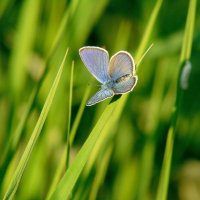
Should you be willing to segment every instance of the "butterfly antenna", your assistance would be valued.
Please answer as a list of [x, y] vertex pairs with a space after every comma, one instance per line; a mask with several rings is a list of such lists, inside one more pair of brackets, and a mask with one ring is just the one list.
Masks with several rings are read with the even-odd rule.
[[153, 46], [155, 44], [152, 43], [142, 56], [137, 63], [137, 67], [138, 66], [146, 55]]

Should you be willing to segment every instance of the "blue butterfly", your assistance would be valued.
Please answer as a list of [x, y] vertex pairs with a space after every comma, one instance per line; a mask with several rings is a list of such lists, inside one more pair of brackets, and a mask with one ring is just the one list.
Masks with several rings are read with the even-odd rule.
[[113, 55], [109, 62], [109, 56], [108, 52], [104, 49], [99, 47], [95, 47], [87, 46], [88, 47], [83, 47], [79, 49], [79, 53], [82, 60], [85, 65], [92, 75], [102, 84], [101, 88], [95, 95], [91, 97], [87, 103], [87, 106], [91, 106], [113, 96], [117, 94], [123, 94], [132, 91], [136, 84], [138, 79], [137, 75], [135, 75], [136, 69], [134, 61], [132, 57], [128, 52], [124, 51], [120, 51]]

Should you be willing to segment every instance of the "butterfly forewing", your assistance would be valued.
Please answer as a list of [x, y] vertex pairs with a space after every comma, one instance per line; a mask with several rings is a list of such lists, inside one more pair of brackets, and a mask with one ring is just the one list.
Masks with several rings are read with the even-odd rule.
[[109, 55], [107, 51], [104, 49], [97, 47], [84, 47], [79, 50], [79, 53], [82, 60], [87, 68], [91, 73], [99, 82], [104, 83], [110, 79], [108, 73]]
[[135, 86], [137, 82], [138, 78], [137, 76], [132, 76], [128, 78], [128, 79], [120, 81], [121, 82], [115, 82], [117, 83], [113, 84], [112, 88], [115, 94], [122, 94], [132, 91]]
[[113, 96], [114, 96], [114, 93], [112, 89], [106, 88], [107, 89], [102, 89], [99, 91], [93, 96], [88, 100], [87, 105], [87, 106], [91, 106], [97, 103]]
[[133, 75], [134, 72], [135, 74], [135, 65], [134, 61], [132, 57], [128, 52], [124, 51], [119, 51], [119, 52], [113, 55], [110, 60], [109, 67], [108, 71], [110, 76], [112, 80], [116, 80], [125, 75]]

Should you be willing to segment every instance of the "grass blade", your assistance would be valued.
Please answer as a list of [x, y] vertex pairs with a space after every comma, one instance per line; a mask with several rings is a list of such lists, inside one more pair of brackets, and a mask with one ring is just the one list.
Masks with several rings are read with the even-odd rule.
[[71, 68], [70, 81], [69, 97], [69, 105], [68, 120], [67, 135], [67, 148], [66, 163], [67, 169], [69, 165], [70, 155], [70, 133], [71, 117], [72, 101], [72, 96], [73, 84], [73, 80], [74, 66], [74, 62], [73, 60]]
[[103, 156], [102, 160], [100, 165], [98, 165], [97, 174], [94, 179], [93, 184], [91, 190], [90, 197], [89, 195], [89, 200], [93, 200], [97, 199], [97, 195], [100, 187], [103, 182], [104, 179], [107, 171], [108, 166], [110, 159], [113, 149], [113, 145], [110, 145], [107, 150]]
[[18, 24], [18, 31], [16, 35], [14, 46], [11, 56], [10, 63], [9, 62], [10, 68], [9, 66], [10, 79], [11, 87], [12, 91], [11, 91], [15, 101], [19, 98], [26, 80], [26, 68], [25, 68], [28, 56], [29, 56], [31, 49], [33, 45], [36, 33], [37, 22], [39, 17], [40, 5], [40, 1], [38, 0], [27, 0], [29, 1], [24, 1], [23, 4], [20, 18]]
[[55, 79], [53, 84], [48, 95], [40, 115], [36, 125], [34, 129], [30, 139], [27, 145], [21, 158], [9, 185], [5, 195], [4, 198], [4, 200], [8, 199], [12, 199], [17, 189], [22, 176], [27, 164], [30, 157], [31, 153], [40, 134], [45, 121], [51, 105], [60, 80], [63, 68], [66, 58], [68, 50], [67, 51], [61, 65]]
[[[26, 112], [21, 119], [20, 122], [15, 131], [14, 131], [10, 133], [14, 136], [9, 139], [9, 142], [6, 147], [6, 150], [4, 154], [6, 159], [0, 166], [0, 174], [1, 175], [0, 187], [3, 182], [6, 172], [6, 168], [7, 170], [9, 165], [13, 157], [13, 153], [16, 149], [20, 140], [23, 131], [29, 115], [33, 106], [35, 100], [37, 96], [44, 79], [45, 79], [48, 69], [49, 62], [59, 43], [61, 39], [66, 27], [68, 23], [69, 17], [71, 17], [74, 13], [78, 4], [79, 0], [75, 0], [77, 1], [72, 1], [69, 7], [65, 12], [64, 16], [62, 20], [53, 42], [46, 56], [45, 70], [36, 86], [32, 92], [30, 96], [30, 100], [28, 104]], [[29, 47], [24, 47], [20, 46], [20, 48], [18, 48], [18, 43], [22, 44], [21, 43], [22, 39], [20, 37], [16, 42], [16, 52], [18, 53], [13, 52], [14, 55], [11, 58], [10, 65], [14, 65], [12, 64], [13, 62], [15, 66], [17, 62], [18, 64], [17, 60], [19, 60], [20, 66], [22, 66], [22, 62], [20, 58], [18, 59], [19, 55], [23, 54], [19, 52], [19, 50], [24, 52], [23, 49], [27, 49]], [[24, 24], [21, 31], [23, 34], [23, 28], [24, 30], [26, 28], [26, 24]], [[30, 4], [26, 3], [25, 7], [29, 6], [29, 5]], [[33, 10], [32, 6], [30, 6], [32, 10]], [[24, 18], [28, 18], [26, 17], [21, 17]], [[25, 30], [26, 34], [28, 33]], [[30, 46], [30, 44], [28, 45], [26, 46]], [[29, 43], [31, 42], [30, 40]]]
[[[70, 145], [72, 145], [74, 140], [77, 129], [84, 111], [87, 100], [88, 99], [91, 88], [92, 87], [87, 87], [82, 101], [77, 114], [71, 130], [70, 133]], [[63, 154], [60, 161], [58, 166], [59, 166], [56, 171], [54, 178], [47, 195], [46, 199], [48, 199], [49, 200], [55, 189], [57, 184], [58, 184], [60, 178], [66, 166], [66, 160], [67, 152], [67, 148], [65, 148], [63, 152]]]
[[172, 160], [173, 147], [174, 143], [176, 125], [179, 111], [179, 108], [181, 103], [182, 97], [184, 90], [181, 88], [180, 83], [180, 79], [184, 71], [183, 70], [187, 63], [184, 62], [190, 59], [191, 49], [192, 45], [193, 33], [195, 19], [196, 5], [196, 0], [191, 0], [189, 5], [187, 18], [185, 30], [185, 33], [182, 47], [181, 60], [180, 66], [181, 66], [177, 84], [177, 87], [176, 100], [171, 118], [171, 123], [170, 127], [168, 131], [167, 141], [165, 150], [162, 168], [159, 183], [156, 200], [166, 200], [167, 198], [167, 194], [169, 182], [170, 172]]
[[70, 143], [72, 146], [76, 133], [77, 129], [84, 111], [86, 103], [88, 99], [90, 93], [91, 87], [90, 85], [86, 90], [82, 100], [76, 117], [71, 129], [70, 136]]
[[[144, 50], [146, 47], [149, 40], [149, 38], [151, 34], [156, 20], [162, 4], [163, 0], [157, 0], [157, 1], [152, 12], [150, 19], [148, 23], [148, 25], [146, 29], [142, 40], [141, 41], [140, 45], [138, 49], [137, 54], [138, 57], [136, 57], [136, 61], [140, 59], [138, 58], [141, 57], [144, 52]], [[137, 67], [137, 72], [138, 70], [138, 65]]]
[[188, 13], [186, 24], [184, 37], [183, 41], [183, 45], [181, 53], [181, 63], [185, 61], [185, 60], [189, 60], [191, 53], [192, 43], [194, 28], [195, 17], [196, 11], [196, 0], [191, 0], [190, 3]]
[[58, 185], [56, 189], [51, 198], [52, 199], [60, 199], [58, 200], [66, 199], [69, 197], [76, 182], [91, 153], [96, 142], [101, 132], [104, 127], [108, 122], [110, 117], [111, 116], [116, 105], [116, 103], [115, 103], [108, 105], [108, 111], [103, 113], [101, 118], [100, 119], [99, 123], [96, 124], [96, 125], [90, 134], [90, 135], [77, 155], [76, 158], [72, 164], [68, 169]]

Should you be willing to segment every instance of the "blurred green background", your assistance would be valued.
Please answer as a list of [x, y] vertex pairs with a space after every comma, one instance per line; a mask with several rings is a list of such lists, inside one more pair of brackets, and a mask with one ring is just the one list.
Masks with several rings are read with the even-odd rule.
[[[60, 165], [62, 155], [66, 146], [69, 115], [69, 96], [71, 64], [74, 60], [73, 92], [71, 114], [71, 127], [74, 128], [74, 123], [85, 95], [87, 99], [99, 89], [99, 84], [86, 69], [79, 56], [78, 49], [84, 46], [97, 46], [106, 48], [111, 55], [120, 50], [127, 50], [135, 57], [156, 1], [124, 0], [47, 0], [0, 0], [0, 7], [0, 199], [4, 194], [12, 176], [34, 128], [42, 108], [65, 52], [69, 48], [66, 64], [51, 108], [39, 138], [34, 149], [15, 195], [15, 199], [44, 199], [48, 193], [56, 172]], [[178, 75], [180, 67], [180, 57], [189, 3], [189, 0], [163, 0], [162, 4], [154, 25], [148, 44], [155, 43], [142, 61], [138, 73], [139, 81], [134, 91], [130, 94], [119, 120], [105, 139], [91, 168], [88, 164], [76, 183], [70, 199], [111, 199], [115, 200], [144, 199], [155, 199], [157, 191], [171, 116], [175, 100]], [[168, 199], [193, 200], [200, 200], [200, 77], [200, 64], [199, 60], [200, 52], [200, 1], [197, 1], [192, 50], [190, 59], [192, 66], [188, 88], [183, 94], [177, 121], [168, 191]], [[75, 132], [75, 137], [70, 149], [71, 163], [109, 102], [109, 99], [92, 107], [85, 107]], [[30, 98], [36, 89], [38, 91], [30, 111], [26, 116], [26, 111], [29, 106]], [[17, 131], [21, 122], [24, 118], [25, 122], [21, 131]], [[87, 88], [91, 88], [89, 95]]]

